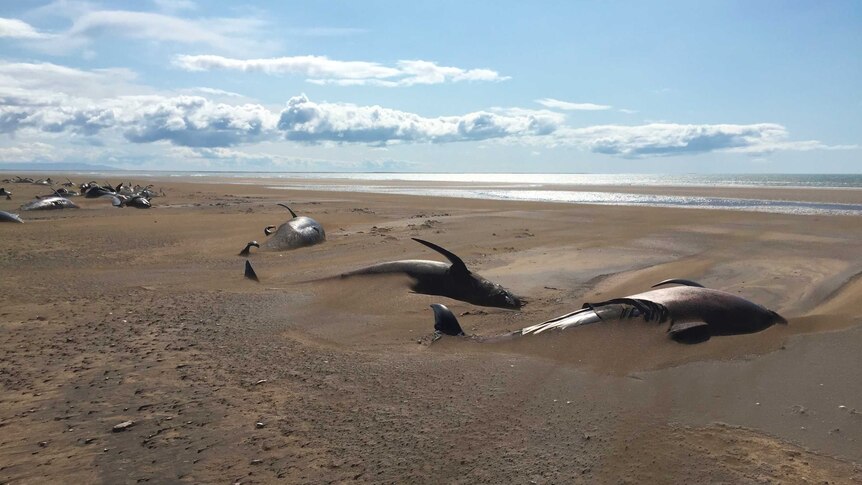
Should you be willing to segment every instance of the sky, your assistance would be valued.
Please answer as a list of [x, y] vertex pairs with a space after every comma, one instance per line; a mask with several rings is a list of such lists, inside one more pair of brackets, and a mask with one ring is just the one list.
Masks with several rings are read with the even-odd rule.
[[854, 1], [477, 1], [261, 1], [143, 0], [131, 1], [0, 1], [0, 162], [100, 164], [126, 169], [173, 170], [653, 173], [860, 173], [862, 166], [862, 2]]

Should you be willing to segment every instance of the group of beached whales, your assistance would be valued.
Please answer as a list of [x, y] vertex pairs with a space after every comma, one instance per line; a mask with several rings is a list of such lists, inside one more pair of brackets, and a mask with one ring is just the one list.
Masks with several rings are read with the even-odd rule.
[[[130, 207], [141, 209], [147, 209], [152, 206], [151, 199], [164, 194], [163, 190], [157, 193], [151, 185], [144, 186], [127, 183], [121, 183], [115, 186], [107, 183], [101, 185], [94, 181], [78, 185], [68, 179], [57, 188], [51, 178], [35, 180], [31, 178], [15, 177], [11, 179], [3, 179], [4, 183], [44, 185], [51, 189], [53, 193], [37, 197], [19, 207], [23, 211], [70, 209], [80, 208], [70, 198], [81, 196], [85, 198], [102, 198], [110, 200], [112, 205], [119, 208]], [[19, 215], [0, 211], [0, 222], [11, 222], [24, 223]], [[0, 187], [0, 196], [5, 196], [7, 200], [11, 200], [13, 193], [4, 187]]]
[[[538, 335], [550, 330], [559, 331], [574, 327], [601, 322], [617, 322], [639, 320], [656, 324], [665, 324], [668, 336], [679, 343], [702, 343], [713, 336], [742, 334], [758, 332], [776, 324], [786, 324], [787, 320], [775, 312], [741, 297], [724, 291], [707, 288], [696, 282], [684, 279], [668, 279], [655, 284], [650, 291], [594, 303], [584, 303], [581, 309], [508, 334], [491, 337], [472, 337], [478, 341], [489, 342], [521, 336]], [[364, 275], [403, 274], [412, 280], [410, 287], [413, 292], [446, 297], [482, 306], [518, 309], [524, 304], [523, 300], [507, 289], [471, 271], [461, 258], [446, 249], [428, 241], [412, 238], [417, 242], [443, 255], [450, 263], [428, 260], [400, 260], [383, 262], [340, 274], [341, 279]], [[299, 216], [285, 204], [279, 204], [289, 211], [292, 218], [279, 226], [267, 226], [263, 232], [270, 238], [263, 245], [251, 240], [238, 255], [249, 257], [252, 247], [277, 251], [297, 249], [325, 242], [325, 233], [320, 223], [310, 217]], [[435, 340], [443, 335], [465, 336], [455, 314], [443, 304], [431, 304], [435, 319]], [[247, 258], [245, 264], [245, 276], [255, 281], [260, 281]]]

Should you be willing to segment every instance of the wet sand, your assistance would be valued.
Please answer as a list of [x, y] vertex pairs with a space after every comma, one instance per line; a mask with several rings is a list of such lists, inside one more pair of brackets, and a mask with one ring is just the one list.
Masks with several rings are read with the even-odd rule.
[[[573, 205], [268, 189], [267, 185], [226, 185], [216, 181], [153, 180], [168, 196], [153, 199], [153, 210], [115, 209], [108, 201], [75, 199], [82, 209], [21, 213], [27, 224], [0, 224], [0, 483], [321, 483], [349, 481], [382, 483], [856, 483], [862, 480], [862, 277], [862, 223], [858, 217], [783, 215], [709, 210]], [[496, 336], [578, 308], [584, 303], [637, 292], [670, 277], [684, 277], [749, 298], [781, 313], [791, 322], [756, 334], [714, 338], [697, 346], [674, 343], [657, 327], [640, 323], [599, 325], [493, 345], [448, 337], [431, 344], [433, 302], [448, 304], [469, 334]], [[530, 299], [521, 312], [484, 308], [444, 298], [409, 293], [403, 279], [391, 277], [314, 281], [383, 260], [442, 258], [409, 238], [429, 239], [459, 254], [471, 269]], [[239, 252], [250, 239], [264, 240], [263, 226], [285, 222], [289, 214], [275, 202], [287, 202], [299, 214], [316, 218], [327, 230], [326, 244], [282, 253], [254, 251], [250, 259], [262, 282], [245, 281]], [[14, 200], [0, 199], [0, 210], [13, 212], [45, 187], [4, 183]], [[862, 192], [807, 189], [796, 199], [860, 203]], [[685, 188], [685, 193], [748, 198], [754, 189]], [[679, 194], [680, 188], [617, 189]], [[135, 424], [121, 433], [111, 427], [129, 419]]]

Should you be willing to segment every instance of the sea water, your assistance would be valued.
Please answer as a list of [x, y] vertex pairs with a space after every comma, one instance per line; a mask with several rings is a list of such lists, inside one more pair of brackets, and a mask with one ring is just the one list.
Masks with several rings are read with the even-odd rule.
[[[812, 215], [862, 215], [862, 204], [853, 204], [796, 200], [777, 200], [766, 190], [760, 198], [741, 198], [674, 195], [647, 194], [626, 193], [625, 187], [753, 187], [776, 188], [862, 190], [862, 174], [570, 174], [548, 173], [402, 173], [264, 172], [140, 172], [91, 173], [92, 175], [131, 178], [138, 176], [215, 178], [224, 183], [260, 184], [279, 189], [296, 190], [339, 191], [484, 199], [606, 205], [717, 209]], [[589, 190], [590, 186], [618, 186], [618, 191]]]

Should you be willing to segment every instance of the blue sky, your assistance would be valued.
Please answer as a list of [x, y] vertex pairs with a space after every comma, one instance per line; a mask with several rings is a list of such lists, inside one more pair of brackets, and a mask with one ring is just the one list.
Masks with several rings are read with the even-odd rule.
[[542, 172], [860, 172], [862, 148], [862, 3], [770, 1], [626, 2], [395, 2], [369, 1], [261, 2], [257, 3], [149, 0], [122, 2], [20, 0], [0, 3], [0, 162], [78, 162], [166, 170], [335, 170]]

